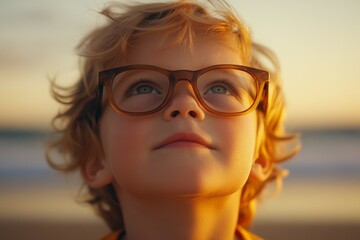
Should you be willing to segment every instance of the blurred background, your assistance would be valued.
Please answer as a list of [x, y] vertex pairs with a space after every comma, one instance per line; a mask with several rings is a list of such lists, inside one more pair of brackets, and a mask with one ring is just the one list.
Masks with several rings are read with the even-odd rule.
[[[360, 46], [360, 0], [319, 0], [315, 1], [279, 0], [270, 1], [254, 0], [231, 0], [232, 4], [252, 30], [254, 40], [270, 47], [278, 56], [281, 62], [288, 109], [287, 126], [290, 131], [302, 133], [303, 149], [297, 157], [284, 165], [291, 173], [285, 181], [282, 192], [260, 203], [257, 217], [254, 226], [254, 231], [267, 239], [360, 239]], [[34, 0], [30, 1], [12, 0], [0, 0], [0, 239], [97, 239], [109, 231], [89, 208], [75, 200], [81, 185], [79, 177], [75, 175], [65, 177], [49, 169], [44, 158], [44, 147], [51, 131], [50, 121], [60, 107], [50, 96], [48, 78], [57, 78], [59, 83], [66, 85], [73, 83], [77, 76], [77, 58], [74, 48], [83, 35], [104, 21], [97, 12], [104, 6], [105, 0]]]

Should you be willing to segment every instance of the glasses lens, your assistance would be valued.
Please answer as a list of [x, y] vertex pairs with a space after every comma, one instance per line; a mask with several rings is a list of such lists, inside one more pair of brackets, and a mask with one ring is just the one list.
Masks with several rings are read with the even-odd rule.
[[112, 81], [112, 89], [113, 99], [118, 108], [124, 111], [133, 112], [143, 112], [150, 111], [156, 108], [162, 104], [165, 98], [169, 88], [169, 82], [168, 77], [158, 72], [152, 70], [134, 69], [135, 70], [130, 70], [117, 74]]
[[235, 69], [215, 69], [206, 72], [199, 76], [197, 83], [199, 92], [203, 100], [207, 106], [216, 111], [227, 113], [232, 113], [246, 111], [254, 104], [256, 97], [258, 87], [257, 82], [252, 75], [244, 71]]

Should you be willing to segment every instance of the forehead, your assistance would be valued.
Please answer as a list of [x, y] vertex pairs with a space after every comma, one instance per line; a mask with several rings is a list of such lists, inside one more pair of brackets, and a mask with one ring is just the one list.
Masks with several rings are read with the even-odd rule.
[[185, 69], [194, 70], [217, 64], [243, 64], [241, 53], [239, 49], [237, 40], [233, 36], [216, 37], [203, 34], [196, 34], [192, 40], [192, 46], [185, 42], [179, 42], [175, 34], [169, 34], [165, 32], [152, 32], [140, 36], [133, 41], [126, 54], [123, 64], [129, 65], [134, 64], [145, 64], [154, 65], [173, 70], [178, 69]]

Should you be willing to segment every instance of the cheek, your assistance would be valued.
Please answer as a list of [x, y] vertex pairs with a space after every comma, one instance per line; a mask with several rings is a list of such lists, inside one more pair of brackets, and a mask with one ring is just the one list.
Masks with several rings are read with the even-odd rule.
[[217, 131], [221, 136], [217, 137], [223, 141], [220, 144], [222, 150], [222, 154], [224, 154], [224, 166], [229, 174], [230, 180], [234, 180], [234, 182], [240, 184], [241, 188], [245, 183], [249, 175], [250, 171], [254, 158], [254, 154], [256, 142], [257, 122], [255, 113], [248, 115], [242, 116], [238, 118], [229, 119], [219, 126]]
[[[122, 188], [131, 183], [132, 176], [138, 176], [137, 172], [140, 171], [139, 165], [140, 166], [144, 164], [146, 157], [147, 140], [151, 126], [132, 119], [125, 120], [118, 117], [116, 119], [104, 120], [101, 136], [104, 148], [105, 158], [106, 163], [109, 165], [117, 185], [118, 185]], [[106, 127], [105, 123], [109, 125], [106, 126], [113, 126], [110, 128]]]

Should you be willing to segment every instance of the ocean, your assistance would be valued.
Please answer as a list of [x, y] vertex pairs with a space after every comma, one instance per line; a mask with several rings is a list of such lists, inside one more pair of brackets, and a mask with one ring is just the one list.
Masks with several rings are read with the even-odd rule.
[[302, 149], [298, 155], [295, 158], [284, 164], [285, 167], [289, 169], [291, 174], [289, 177], [290, 180], [312, 179], [317, 180], [325, 179], [352, 180], [360, 181], [360, 129], [335, 129], [331, 130], [308, 130], [298, 131], [301, 133], [302, 145]]

